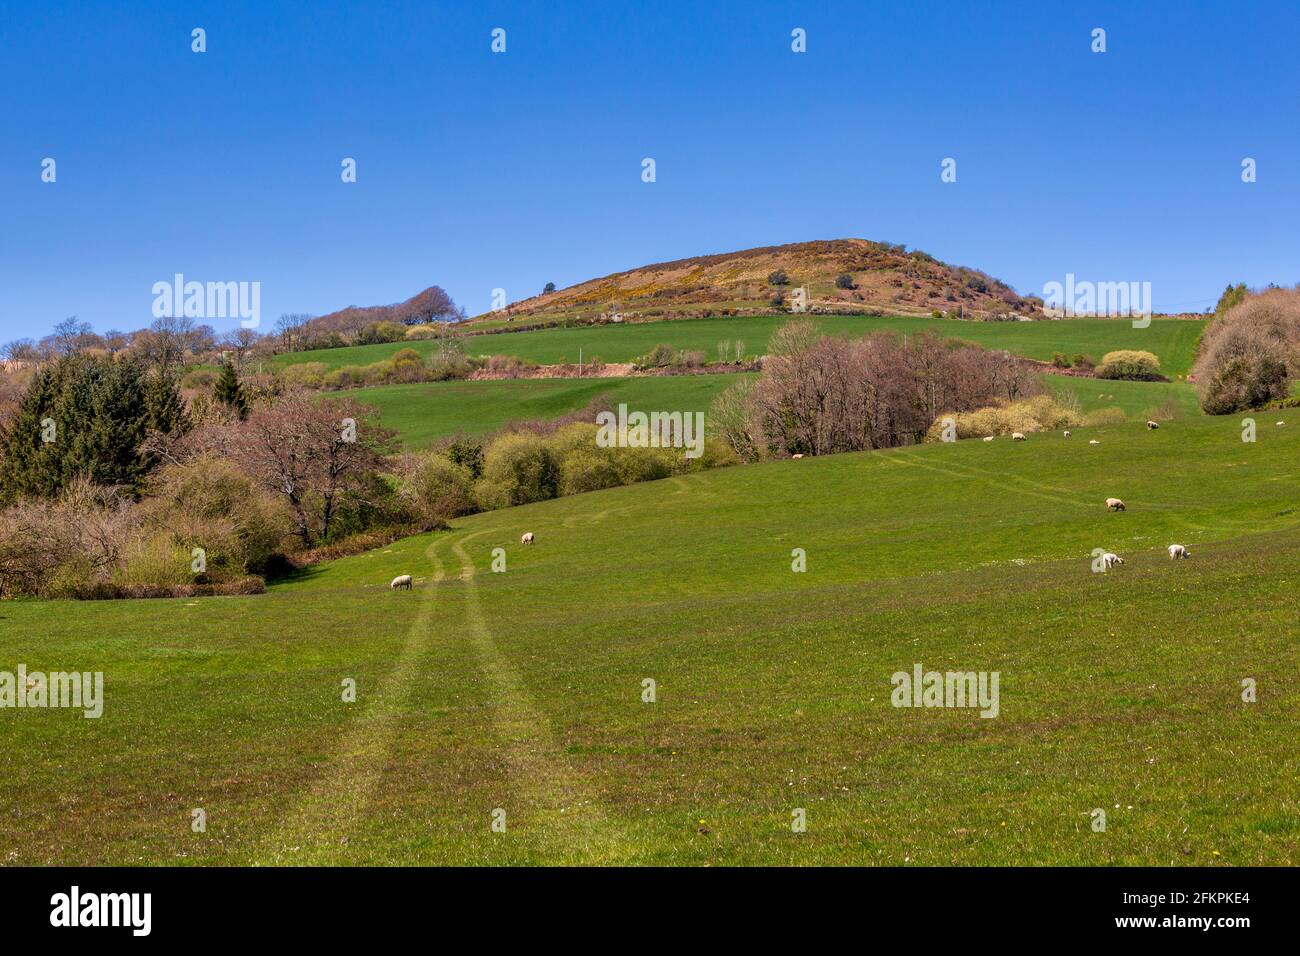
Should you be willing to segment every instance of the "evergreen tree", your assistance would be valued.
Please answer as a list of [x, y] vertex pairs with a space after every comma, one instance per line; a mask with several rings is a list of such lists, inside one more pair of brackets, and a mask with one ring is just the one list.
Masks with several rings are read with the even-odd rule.
[[120, 485], [134, 492], [146, 473], [148, 464], [138, 450], [149, 428], [144, 382], [140, 367], [132, 362], [85, 355], [63, 358], [40, 369], [20, 401], [18, 412], [0, 437], [0, 502], [23, 496], [51, 497], [59, 493], [73, 478], [83, 475], [100, 485]]
[[160, 372], [155, 374], [148, 379], [146, 387], [146, 407], [150, 430], [168, 434], [188, 431], [192, 425], [176, 380], [169, 374]]
[[230, 409], [242, 420], [247, 417], [249, 406], [237, 373], [232, 363], [228, 362], [223, 362], [220, 374], [214, 388], [214, 399]]

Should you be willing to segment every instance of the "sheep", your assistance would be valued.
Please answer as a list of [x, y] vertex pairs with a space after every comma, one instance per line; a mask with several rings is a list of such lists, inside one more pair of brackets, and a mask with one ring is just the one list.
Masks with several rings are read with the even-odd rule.
[[521, 543], [527, 545], [533, 543], [534, 539], [534, 532], [526, 532], [521, 537]]
[[1277, 421], [1275, 426], [1283, 426], [1285, 425], [1285, 421]]
[[1102, 560], [1105, 570], [1109, 571], [1117, 565], [1125, 564], [1124, 560], [1114, 553], [1108, 552], [1102, 555]]
[[1097, 445], [1101, 443], [1097, 440], [1093, 439], [1089, 441], [1090, 446], [1091, 445]]
[[1106, 499], [1106, 506], [1108, 510], [1115, 511], [1125, 511], [1126, 509], [1125, 503], [1120, 499], [1111, 497]]
[[403, 574], [394, 578], [390, 584], [392, 590], [404, 589], [411, 590], [413, 586], [412, 576], [409, 574]]
[[1067, 439], [1071, 437], [1071, 432], [1068, 430], [1064, 430], [1063, 435], [1063, 437]]
[[1026, 437], [1023, 433], [1019, 432], [1013, 432], [1012, 437], [1013, 441], [1025, 441]]
[[801, 453], [791, 455], [792, 459], [801, 459], [805, 456]]
[[986, 436], [981, 439], [985, 442], [990, 442], [994, 441], [994, 436]]
[[1148, 430], [1155, 430], [1160, 427], [1158, 422], [1151, 420], [1149, 420], [1145, 423]]
[[1172, 544], [1168, 546], [1168, 552], [1171, 560], [1178, 559], [1185, 559], [1189, 557], [1187, 549], [1182, 544]]

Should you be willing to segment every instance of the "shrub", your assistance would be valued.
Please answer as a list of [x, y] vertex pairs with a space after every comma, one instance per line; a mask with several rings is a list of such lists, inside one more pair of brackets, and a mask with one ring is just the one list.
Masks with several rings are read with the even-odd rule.
[[956, 436], [960, 439], [1012, 434], [1016, 432], [1026, 433], [1077, 427], [1084, 421], [1078, 412], [1046, 395], [1037, 395], [1025, 400], [986, 407], [963, 413], [947, 413], [938, 417], [926, 432], [925, 442], [941, 441], [945, 425], [944, 419], [952, 418], [956, 425]]
[[286, 383], [295, 386], [316, 389], [321, 387], [327, 371], [325, 363], [321, 362], [308, 362], [285, 366], [281, 373]]
[[783, 286], [789, 284], [789, 279], [786, 273], [783, 269], [777, 269], [769, 274], [768, 279], [768, 284], [776, 286]]
[[405, 482], [405, 490], [415, 512], [428, 523], [435, 525], [456, 517], [471, 513], [475, 510], [474, 491], [474, 477], [470, 469], [438, 453], [429, 453], [417, 457]]
[[428, 364], [430, 380], [435, 381], [443, 381], [467, 378], [475, 367], [474, 363], [462, 353], [453, 349], [447, 349], [433, 354], [429, 357]]
[[1071, 363], [1074, 367], [1090, 371], [1094, 369], [1096, 365], [1095, 360], [1090, 356], [1080, 353], [1072, 356]]
[[700, 368], [707, 364], [707, 354], [702, 350], [688, 350], [679, 354], [679, 363], [688, 368]]
[[854, 282], [853, 277], [849, 274], [840, 274], [835, 281], [836, 287], [843, 290], [850, 290], [854, 288]]
[[458, 432], [437, 443], [432, 449], [454, 463], [466, 467], [474, 479], [481, 477], [483, 465], [484, 443], [482, 438], [463, 432]]
[[481, 508], [488, 510], [544, 500], [555, 496], [558, 483], [557, 465], [545, 439], [533, 434], [510, 432], [497, 437], [485, 450], [482, 476], [475, 485], [475, 498]]
[[1118, 350], [1107, 353], [1103, 358], [1101, 364], [1096, 367], [1096, 377], [1104, 379], [1144, 381], [1161, 380], [1159, 359], [1151, 352], [1137, 350]]
[[1206, 330], [1193, 374], [1201, 398], [1202, 408], [1210, 414], [1224, 414], [1240, 411], [1285, 398], [1289, 391], [1289, 377], [1300, 371], [1300, 290], [1271, 289], [1263, 293], [1248, 296], [1214, 320]]
[[[266, 492], [231, 461], [203, 455], [182, 464], [171, 464], [161, 469], [150, 486], [151, 496], [142, 507], [146, 528], [167, 538], [185, 556], [181, 566], [188, 571], [193, 547], [206, 551], [207, 574], [210, 579], [234, 577], [263, 571], [273, 555], [280, 550], [291, 527], [290, 516], [282, 503]], [[135, 559], [137, 564], [161, 553], [161, 545], [140, 552]], [[160, 578], [133, 578], [169, 584], [171, 575]]]
[[1060, 368], [1070, 368], [1071, 364], [1064, 354], [1058, 352], [1054, 352], [1050, 363], [1055, 367]]
[[23, 499], [0, 513], [0, 596], [28, 595], [51, 596], [79, 586], [107, 580], [119, 561], [137, 520], [127, 501], [112, 490], [100, 488], [83, 477], [70, 482], [55, 499]]
[[616, 486], [622, 483], [622, 477], [612, 455], [607, 450], [594, 446], [594, 438], [591, 446], [571, 449], [561, 460], [559, 475], [559, 494], [564, 495], [577, 494]]
[[675, 364], [678, 360], [678, 354], [672, 346], [665, 343], [659, 343], [650, 352], [634, 361], [634, 365], [639, 368], [661, 368]]

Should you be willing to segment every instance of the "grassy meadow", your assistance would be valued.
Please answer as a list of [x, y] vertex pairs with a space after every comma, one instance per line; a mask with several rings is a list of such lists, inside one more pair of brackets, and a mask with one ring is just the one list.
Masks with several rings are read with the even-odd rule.
[[586, 407], [594, 399], [605, 397], [613, 406], [624, 401], [631, 408], [706, 412], [713, 398], [735, 381], [749, 373], [735, 374], [565, 379], [527, 379], [492, 381], [457, 381], [380, 386], [345, 393], [378, 409], [382, 423], [399, 431], [403, 445], [411, 449], [426, 447], [457, 431], [479, 434], [491, 432], [511, 421], [549, 419]]
[[[1057, 351], [1069, 357], [1081, 353], [1099, 360], [1106, 352], [1118, 349], [1142, 349], [1158, 355], [1165, 375], [1175, 378], [1189, 372], [1205, 322], [1197, 320], [1153, 320], [1147, 328], [1135, 329], [1128, 319], [1076, 319], [1034, 322], [982, 322], [910, 317], [824, 316], [811, 317], [829, 334], [860, 335], [884, 329], [912, 335], [931, 330], [941, 336], [967, 340], [987, 348], [1008, 350], [1033, 359], [1048, 361]], [[762, 355], [770, 334], [793, 317], [791, 315], [696, 319], [488, 334], [463, 338], [463, 345], [468, 354], [509, 355], [544, 364], [572, 363], [597, 357], [607, 362], [629, 362], [649, 352], [656, 344], [666, 343], [680, 350], [703, 350], [711, 361], [717, 359], [718, 342], [742, 340], [748, 356]], [[437, 349], [437, 342], [427, 340], [289, 353], [276, 357], [278, 363], [322, 362], [330, 369], [376, 362], [407, 346], [425, 355]]]
[[[1300, 417], [1281, 428], [1261, 419], [1257, 443], [1242, 443], [1239, 420], [1199, 417], [1148, 432], [1137, 422], [1013, 441], [971, 441], [731, 468], [471, 516], [442, 531], [314, 568], [255, 597], [106, 602], [21, 601], [0, 603], [0, 668], [104, 670], [106, 705], [99, 721], [68, 711], [7, 711], [0, 715], [0, 859], [12, 864], [1152, 864], [1295, 864], [1300, 861], [1300, 755], [1293, 744], [1300, 697], [1296, 544], [1300, 521]], [[1000, 672], [1000, 713], [891, 707], [891, 673], [926, 668]], [[1091, 572], [1091, 551], [1100, 546], [1128, 561], [1107, 575]], [[387, 581], [405, 571], [417, 576], [414, 592], [389, 592]], [[1170, 562], [1164, 547], [1175, 540], [1191, 549], [1191, 560]], [[1241, 701], [1242, 679], [1257, 681], [1258, 702]], [[207, 811], [207, 832], [191, 832], [192, 809]], [[1106, 810], [1106, 832], [1091, 831], [1093, 808]], [[791, 832], [794, 809], [806, 810], [807, 832]], [[791, 571], [794, 548], [806, 550], [807, 571]], [[356, 703], [340, 699], [347, 678], [357, 681]], [[1106, 512], [1110, 495], [1126, 499], [1126, 513]], [[505, 573], [492, 572], [494, 548], [506, 553]], [[656, 702], [642, 702], [645, 679], [656, 681]], [[496, 809], [505, 811], [505, 833], [489, 828]]]

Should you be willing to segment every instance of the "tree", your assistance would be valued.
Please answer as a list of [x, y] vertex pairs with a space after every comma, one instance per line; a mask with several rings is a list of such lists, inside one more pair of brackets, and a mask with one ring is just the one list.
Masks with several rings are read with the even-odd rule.
[[242, 367], [247, 358], [257, 344], [259, 336], [255, 330], [241, 326], [224, 334], [221, 339], [222, 347], [234, 353], [236, 364]]
[[1214, 314], [1217, 318], [1245, 300], [1248, 291], [1245, 283], [1240, 283], [1234, 286], [1229, 284], [1219, 299], [1214, 310]]
[[554, 282], [547, 282], [543, 290], [543, 294], [553, 293], [556, 289]]
[[92, 333], [92, 326], [87, 322], [79, 321], [76, 316], [71, 316], [55, 325], [52, 339], [56, 353], [62, 356], [70, 356], [75, 354], [83, 347], [82, 338]]
[[39, 369], [21, 400], [17, 411], [0, 436], [0, 501], [26, 496], [51, 498], [80, 476], [98, 485], [121, 486], [135, 493], [150, 464], [139, 449], [150, 427], [143, 370], [136, 362], [89, 356], [64, 357]]
[[37, 361], [40, 356], [35, 342], [30, 338], [21, 338], [5, 344], [0, 350], [0, 359], [17, 362], [27, 363]]
[[156, 372], [147, 379], [145, 391], [145, 401], [149, 430], [166, 436], [174, 436], [188, 431], [192, 424], [176, 380], [166, 373]]
[[768, 279], [769, 284], [777, 286], [783, 286], [789, 284], [789, 279], [786, 273], [783, 269], [778, 269], [769, 274]]
[[228, 409], [238, 417], [241, 421], [247, 418], [249, 405], [236, 370], [232, 362], [223, 362], [218, 378], [214, 386], [214, 400]]
[[836, 285], [838, 289], [850, 290], [854, 288], [854, 282], [853, 277], [849, 274], [841, 274], [836, 279]]
[[133, 351], [148, 365], [165, 374], [170, 374], [174, 368], [182, 364], [192, 349], [195, 325], [192, 319], [182, 316], [159, 318], [152, 323], [149, 329], [138, 332], [132, 342]]
[[307, 324], [311, 321], [312, 316], [300, 313], [287, 313], [281, 315], [275, 326], [275, 333], [280, 336], [283, 348], [287, 351], [293, 351], [300, 347], [301, 340], [305, 337]]
[[307, 548], [329, 539], [340, 510], [365, 503], [380, 484], [377, 477], [395, 448], [395, 433], [374, 423], [374, 409], [351, 401], [317, 402], [303, 392], [287, 392], [273, 403], [256, 407], [244, 422], [231, 426], [221, 440], [224, 450], [271, 492], [284, 498], [294, 518], [295, 532]]

